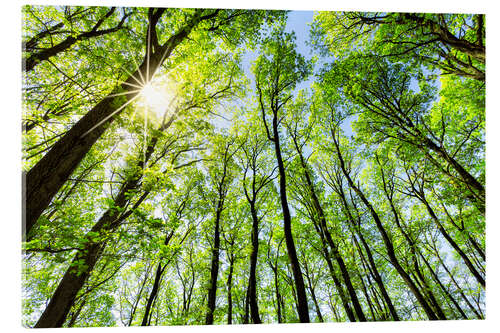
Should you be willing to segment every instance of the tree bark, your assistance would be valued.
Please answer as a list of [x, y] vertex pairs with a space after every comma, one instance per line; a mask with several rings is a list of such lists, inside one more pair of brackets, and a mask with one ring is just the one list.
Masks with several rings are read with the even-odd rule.
[[318, 226], [317, 231], [320, 235], [322, 241], [323, 249], [323, 255], [326, 261], [335, 286], [339, 295], [341, 299], [342, 304], [348, 318], [351, 322], [355, 322], [356, 318], [350, 306], [348, 298], [344, 291], [342, 284], [336, 273], [332, 263], [331, 256], [328, 250], [326, 240], [325, 242], [324, 236], [321, 232]]
[[82, 250], [78, 250], [74, 258], [55, 291], [49, 303], [34, 327], [46, 328], [61, 327], [65, 321], [69, 311], [74, 303], [76, 296], [88, 278], [106, 246], [106, 240], [93, 241], [91, 235], [101, 235], [114, 232], [149, 195], [149, 191], [145, 191], [130, 209], [122, 213], [118, 213], [119, 209], [126, 209], [132, 198], [130, 194], [138, 189], [142, 178], [142, 170], [151, 157], [158, 141], [158, 137], [154, 136], [146, 148], [145, 155], [139, 157], [137, 164], [137, 169], [141, 171], [136, 173], [128, 178], [126, 182], [122, 185], [119, 192], [114, 201], [114, 205], [105, 212], [85, 237], [87, 241]]

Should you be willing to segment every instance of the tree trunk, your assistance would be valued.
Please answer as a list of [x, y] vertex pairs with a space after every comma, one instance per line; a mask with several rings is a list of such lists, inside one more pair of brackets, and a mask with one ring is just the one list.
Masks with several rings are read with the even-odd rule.
[[141, 324], [141, 326], [149, 326], [150, 314], [151, 309], [153, 302], [156, 298], [159, 290], [159, 287], [162, 275], [166, 266], [165, 264], [162, 268], [161, 261], [158, 264], [155, 275], [155, 281], [154, 279], [153, 287], [148, 298], [145, 310]]
[[[34, 327], [37, 328], [49, 328], [62, 327], [73, 304], [74, 304], [77, 294], [83, 286], [90, 275], [101, 254], [105, 247], [105, 242], [99, 243], [88, 242], [84, 250], [78, 251], [51, 298], [47, 306]], [[101, 223], [96, 224], [91, 231], [98, 232], [104, 229], [103, 225], [107, 218], [101, 218]], [[103, 216], [109, 216], [108, 214]]]
[[297, 312], [298, 312], [300, 322], [305, 323], [310, 322], [309, 316], [307, 299], [304, 282], [298, 260], [291, 228], [291, 217], [287, 201], [286, 186], [286, 177], [285, 170], [281, 154], [279, 134], [278, 132], [277, 115], [275, 111], [273, 118], [273, 125], [274, 145], [276, 157], [278, 165], [279, 175], [279, 180], [280, 196], [283, 214], [284, 226], [284, 232], [287, 250], [290, 263], [295, 282], [298, 302]]
[[315, 294], [313, 285], [311, 279], [307, 263], [307, 260], [305, 260], [304, 263], [305, 274], [311, 296], [312, 299], [315, 306], [316, 313], [320, 322], [324, 322], [323, 316], [322, 316], [318, 302]]
[[442, 283], [434, 270], [431, 266], [430, 264], [423, 255], [421, 252], [420, 255], [426, 266], [430, 272], [435, 281], [437, 282], [441, 289], [445, 294], [451, 301], [459, 312], [462, 318], [464, 319], [468, 319], [468, 317], [467, 316], [458, 303], [448, 290], [445, 287]]
[[227, 282], [227, 288], [228, 308], [227, 319], [228, 325], [232, 325], [232, 278], [234, 266], [234, 256], [235, 255], [231, 254], [229, 272]]
[[76, 295], [90, 275], [93, 269], [106, 245], [106, 241], [93, 241], [90, 235], [111, 233], [117, 229], [132, 213], [133, 209], [137, 208], [146, 198], [149, 194], [149, 191], [144, 192], [141, 196], [135, 203], [132, 208], [121, 214], [117, 213], [120, 208], [124, 209], [130, 202], [132, 198], [130, 194], [137, 190], [142, 177], [142, 170], [154, 151], [158, 138], [154, 137], [148, 145], [143, 159], [139, 159], [137, 167], [141, 172], [135, 174], [129, 177], [127, 181], [121, 186], [120, 191], [116, 197], [113, 207], [106, 211], [85, 237], [88, 241], [85, 244], [84, 249], [78, 250], [73, 260], [54, 293], [49, 303], [34, 327], [47, 328], [60, 327], [65, 321], [69, 311], [74, 303]]
[[249, 283], [248, 287], [249, 299], [250, 312], [252, 321], [255, 324], [260, 324], [261, 320], [259, 315], [257, 295], [256, 274], [257, 261], [258, 257], [259, 243], [258, 233], [259, 223], [254, 201], [250, 203], [252, 222], [252, 229], [251, 238], [252, 250], [250, 258], [250, 262]]
[[149, 275], [150, 267], [151, 267], [148, 263], [148, 267], [146, 272], [138, 294], [136, 299], [132, 307], [129, 319], [126, 325], [130, 327], [133, 321], [135, 314], [137, 310], [137, 307], [141, 298], [142, 294], [143, 291], [148, 279]]
[[274, 275], [275, 292], [276, 302], [277, 305], [276, 308], [278, 323], [282, 323], [283, 322], [282, 318], [281, 299], [281, 295], [279, 289], [279, 285], [277, 267], [270, 264], [271, 267]]
[[222, 201], [223, 200], [219, 199], [216, 215], [215, 223], [214, 228], [214, 244], [212, 250], [211, 268], [210, 275], [210, 281], [208, 295], [208, 304], [207, 302], [208, 311], [206, 315], [205, 324], [209, 325], [213, 324], [213, 317], [215, 309], [216, 303], [216, 297], [219, 263], [220, 241], [220, 232], [219, 228], [220, 218], [222, 210]]
[[[356, 227], [354, 219], [348, 206], [344, 191], [340, 187], [339, 195], [341, 199], [346, 212], [348, 218], [362, 243], [368, 258], [368, 262], [370, 266], [374, 278], [381, 293], [383, 298], [387, 305], [394, 321], [398, 321], [400, 320], [392, 301], [389, 296], [379, 272], [376, 265], [371, 251], [360, 229]], [[354, 237], [356, 244], [358, 240]], [[363, 255], [360, 248], [360, 255]]]
[[483, 317], [473, 305], [472, 305], [454, 277], [453, 273], [451, 272], [450, 271], [444, 262], [439, 254], [439, 253], [436, 248], [433, 247], [433, 248], [441, 266], [443, 266], [444, 269], [447, 273], [453, 283], [462, 297], [462, 298], [471, 310], [475, 314], [478, 319], [484, 319]]
[[320, 234], [322, 240], [324, 257], [326, 261], [331, 275], [338, 293], [341, 299], [342, 304], [348, 318], [351, 322], [355, 322], [356, 318], [351, 308], [349, 303], [348, 298], [345, 294], [342, 284], [336, 274], [329, 252], [327, 248], [327, 244], [323, 238], [324, 236]]

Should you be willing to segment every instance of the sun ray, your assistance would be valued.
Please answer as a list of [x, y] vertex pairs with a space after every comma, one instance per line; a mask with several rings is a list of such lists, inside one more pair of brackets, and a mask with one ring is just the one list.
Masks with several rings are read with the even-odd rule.
[[[140, 69], [140, 67], [137, 62], [135, 58], [136, 57], [132, 57], [132, 59], [137, 69], [136, 70], [138, 73], [142, 82], [143, 82], [142, 85], [143, 85], [147, 84], [147, 80], [145, 80]], [[130, 53], [132, 53], [129, 46], [127, 46], [127, 50], [128, 49]]]
[[112, 80], [118, 84], [120, 85], [123, 84], [139, 89], [139, 90], [142, 89], [143, 86], [142, 85], [138, 85], [121, 80], [115, 79], [117, 78], [109, 77], [105, 77], [106, 80]]
[[114, 94], [111, 94], [106, 97], [114, 97], [127, 95], [137, 93], [135, 94], [139, 94], [141, 91], [141, 89], [136, 89], [138, 90], [127, 91]]
[[[140, 86], [144, 86], [145, 84], [145, 83], [140, 81], [136, 78], [134, 74], [130, 73], [127, 69], [122, 66], [120, 69], [122, 70], [126, 73], [137, 82]], [[138, 66], [136, 70], [136, 71], [138, 70]]]
[[142, 89], [142, 86], [133, 84], [131, 83], [129, 83], [125, 81], [121, 82], [121, 84], [123, 84], [139, 89], [139, 90]]

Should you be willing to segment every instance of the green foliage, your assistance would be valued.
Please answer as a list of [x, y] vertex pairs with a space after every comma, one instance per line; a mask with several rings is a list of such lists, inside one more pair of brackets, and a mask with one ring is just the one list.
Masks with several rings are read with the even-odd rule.
[[[277, 131], [285, 173], [294, 244], [305, 285], [311, 322], [350, 321], [346, 304], [353, 310], [354, 300], [347, 287], [350, 282], [364, 314], [370, 321], [393, 320], [383, 288], [401, 320], [427, 320], [429, 315], [401, 272], [405, 271], [436, 314], [440, 308], [446, 319], [483, 318], [485, 290], [473, 272], [485, 277], [485, 103], [484, 62], [480, 51], [484, 44], [484, 23], [479, 15], [327, 12], [315, 13], [311, 31], [312, 57], [300, 54], [295, 32], [289, 30], [285, 11], [192, 9], [166, 8], [155, 28], [161, 45], [190, 20], [203, 15], [214, 15], [196, 26], [155, 73], [150, 84], [163, 99], [157, 109], [142, 92], [131, 102], [120, 83], [145, 59], [149, 8], [116, 8], [98, 29], [114, 28], [124, 17], [123, 28], [94, 38], [84, 38], [23, 74], [23, 170], [29, 170], [75, 123], [106, 96], [113, 93], [112, 109], [128, 104], [90, 150], [39, 219], [30, 237], [23, 242], [23, 325], [33, 328], [67, 274], [85, 279], [72, 300], [63, 327], [141, 326], [150, 297], [152, 301], [148, 320], [151, 325], [204, 325], [215, 245], [214, 228], [218, 220], [220, 237], [214, 318], [216, 324], [227, 323], [230, 308], [232, 323], [252, 322], [248, 301], [252, 253], [257, 243], [256, 290], [259, 315], [262, 323], [298, 322], [296, 286], [284, 232], [273, 124]], [[91, 29], [111, 8], [84, 7], [23, 6], [24, 59]], [[445, 27], [464, 47], [457, 48], [437, 39], [438, 24]], [[160, 278], [156, 295], [152, 291], [157, 274]]]

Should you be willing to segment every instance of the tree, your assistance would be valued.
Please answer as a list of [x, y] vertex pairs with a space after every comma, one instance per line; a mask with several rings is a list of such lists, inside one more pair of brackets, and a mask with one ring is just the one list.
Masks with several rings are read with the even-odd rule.
[[[184, 25], [178, 28], [164, 43], [160, 44], [156, 25], [166, 10], [161, 8], [148, 10], [148, 24], [146, 38], [146, 54], [142, 62], [129, 77], [116, 87], [83, 117], [63, 136], [59, 139], [37, 164], [32, 167], [26, 174], [26, 216], [23, 230], [29, 234], [34, 224], [64, 183], [73, 172], [92, 147], [122, 110], [140, 94], [142, 87], [149, 82], [159, 67], [169, 58], [173, 51], [177, 47], [200, 25], [206, 21], [211, 24], [200, 29], [210, 32], [217, 30], [231, 23], [233, 18], [246, 17], [246, 11], [196, 10], [185, 14]], [[250, 11], [249, 19], [258, 18], [258, 13], [254, 15]], [[255, 27], [256, 22], [247, 26], [250, 31]], [[237, 41], [242, 37], [238, 36]]]
[[317, 19], [317, 30], [323, 30], [325, 46], [337, 55], [343, 56], [353, 50], [359, 45], [367, 46], [378, 57], [392, 58], [424, 64], [434, 68], [439, 68], [443, 74], [453, 74], [485, 82], [485, 23], [483, 14], [466, 15], [446, 14], [398, 13], [334, 12], [322, 12]]
[[[303, 57], [296, 53], [292, 35], [283, 32], [283, 25], [274, 30], [263, 46], [263, 53], [254, 64], [254, 69], [257, 91], [262, 117], [268, 139], [273, 142], [278, 166], [280, 190], [280, 197], [283, 213], [283, 226], [285, 234], [285, 240], [297, 291], [299, 317], [301, 322], [309, 322], [309, 315], [304, 283], [295, 248], [291, 227], [291, 218], [287, 201], [285, 169], [281, 151], [278, 125], [282, 121], [279, 112], [292, 97], [290, 93], [294, 88], [296, 84], [306, 77], [311, 66]], [[270, 131], [266, 115], [270, 110], [272, 114], [272, 126]]]

